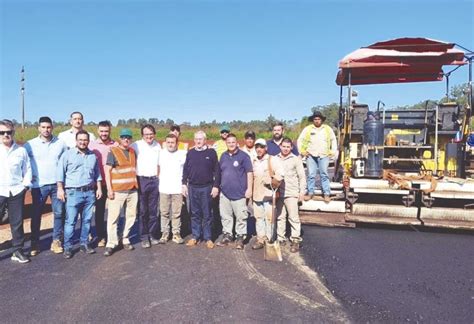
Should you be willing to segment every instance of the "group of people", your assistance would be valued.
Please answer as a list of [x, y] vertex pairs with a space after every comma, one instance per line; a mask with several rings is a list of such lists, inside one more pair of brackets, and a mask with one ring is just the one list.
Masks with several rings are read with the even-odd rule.
[[[298, 252], [302, 240], [298, 208], [299, 202], [311, 199], [315, 192], [315, 177], [319, 173], [324, 201], [330, 202], [330, 191], [328, 171], [329, 159], [335, 156], [337, 151], [335, 135], [331, 128], [324, 124], [325, 117], [317, 111], [310, 118], [311, 124], [302, 131], [296, 145], [285, 134], [282, 122], [273, 126], [273, 135], [271, 140], [257, 139], [253, 131], [245, 132], [244, 147], [239, 147], [237, 138], [226, 125], [220, 129], [221, 139], [209, 147], [205, 132], [199, 131], [194, 134], [194, 146], [190, 150], [187, 144], [179, 141], [180, 127], [173, 124], [161, 147], [157, 141], [155, 127], [149, 123], [141, 127], [141, 139], [132, 143], [134, 133], [128, 128], [120, 129], [118, 142], [111, 138], [112, 124], [107, 121], [98, 122], [97, 137], [84, 129], [84, 118], [81, 112], [73, 112], [70, 116], [71, 129], [61, 132], [57, 137], [53, 135], [53, 121], [48, 117], [39, 118], [38, 135], [20, 147], [14, 140], [15, 128], [10, 120], [0, 120], [0, 208], [7, 206], [12, 236], [13, 253], [11, 259], [24, 264], [40, 252], [40, 239], [41, 217], [49, 196], [54, 217], [51, 249], [53, 253], [62, 254], [67, 260], [73, 256], [73, 239], [77, 220], [81, 220], [80, 251], [89, 254], [97, 252], [92, 246], [91, 223], [94, 216], [97, 247], [104, 247], [104, 256], [110, 256], [121, 247], [126, 250], [134, 250], [129, 238], [131, 228], [139, 217], [141, 245], [145, 249], [158, 244], [165, 244], [170, 240], [178, 244], [185, 243], [181, 235], [181, 217], [183, 205], [187, 205], [191, 223], [191, 237], [185, 244], [191, 247], [203, 242], [208, 249], [214, 248], [212, 228], [214, 217], [213, 207], [217, 205], [222, 225], [222, 234], [215, 245], [222, 246], [232, 245], [237, 249], [243, 249], [248, 236], [247, 221], [249, 216], [255, 217], [256, 239], [251, 249], [261, 249], [270, 240], [277, 239], [282, 245], [287, 243], [287, 219], [292, 230], [289, 236], [290, 252]], [[32, 196], [31, 231], [31, 246], [29, 255], [24, 252], [23, 209], [25, 193], [29, 188]], [[272, 207], [276, 207], [277, 225], [275, 232], [272, 224]], [[304, 158], [308, 168], [308, 178], [303, 167]], [[276, 194], [276, 206], [272, 205]]]

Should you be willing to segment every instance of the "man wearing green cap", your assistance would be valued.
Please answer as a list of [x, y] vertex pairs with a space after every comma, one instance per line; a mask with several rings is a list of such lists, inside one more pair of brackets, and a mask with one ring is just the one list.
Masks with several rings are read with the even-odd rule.
[[132, 133], [130, 129], [122, 129], [120, 132], [120, 141], [118, 147], [111, 147], [110, 152], [107, 157], [107, 162], [105, 168], [105, 175], [107, 187], [108, 201], [107, 243], [104, 255], [111, 256], [119, 244], [119, 240], [117, 234], [117, 226], [121, 210], [125, 205], [125, 222], [122, 236], [124, 249], [133, 251], [134, 247], [130, 244], [129, 237], [130, 230], [134, 223], [136, 218], [136, 212], [138, 200], [138, 195], [137, 191], [138, 187], [136, 169], [136, 157], [135, 152], [130, 146], [132, 138]]
[[216, 152], [218, 157], [218, 160], [220, 160], [221, 156], [227, 149], [226, 140], [230, 132], [230, 127], [227, 125], [223, 125], [220, 129], [220, 135], [221, 139], [217, 141], [213, 144], [213, 148]]

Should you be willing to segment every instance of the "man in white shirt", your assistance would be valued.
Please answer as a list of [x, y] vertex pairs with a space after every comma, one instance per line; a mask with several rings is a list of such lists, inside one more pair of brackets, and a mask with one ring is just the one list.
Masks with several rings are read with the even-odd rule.
[[132, 144], [132, 147], [136, 153], [137, 157], [137, 165], [136, 169], [139, 186], [139, 214], [141, 226], [140, 232], [143, 248], [150, 248], [152, 243], [154, 246], [160, 242], [157, 238], [159, 232], [158, 215], [159, 189], [158, 166], [161, 147], [155, 139], [156, 132], [154, 126], [150, 124], [146, 124], [141, 127], [141, 131], [142, 139]]
[[171, 223], [172, 240], [176, 243], [180, 244], [185, 243], [180, 234], [181, 228], [181, 221], [180, 217], [183, 203], [182, 188], [181, 182], [186, 155], [187, 151], [178, 149], [178, 138], [173, 134], [167, 134], [165, 142], [165, 148], [160, 152], [159, 163], [160, 180], [159, 184], [160, 200], [161, 229], [162, 235], [159, 241], [160, 244], [164, 244], [169, 240], [170, 226], [170, 219]]
[[9, 120], [0, 120], [0, 210], [4, 209], [6, 204], [9, 217], [12, 238], [13, 254], [10, 260], [21, 263], [26, 263], [31, 260], [23, 252], [24, 239], [23, 220], [23, 213], [24, 195], [31, 183], [32, 178], [30, 161], [27, 152], [24, 148], [17, 145], [14, 141], [14, 124]]
[[[83, 130], [84, 122], [83, 113], [76, 111], [70, 114], [70, 119], [71, 129], [62, 132], [58, 134], [58, 138], [64, 141], [69, 148], [74, 148], [76, 145], [76, 134], [78, 131]], [[91, 142], [96, 139], [93, 133], [88, 132], [89, 136]]]
[[24, 147], [28, 153], [31, 162], [32, 172], [32, 191], [33, 207], [31, 217], [31, 248], [30, 255], [35, 256], [40, 252], [39, 241], [40, 237], [41, 219], [46, 200], [50, 197], [52, 209], [54, 215], [53, 230], [53, 240], [51, 246], [51, 251], [56, 254], [63, 253], [61, 239], [63, 235], [64, 211], [64, 204], [57, 196], [56, 170], [60, 157], [68, 148], [64, 142], [52, 134], [53, 128], [52, 120], [48, 117], [40, 117], [38, 126], [39, 136], [28, 141]]

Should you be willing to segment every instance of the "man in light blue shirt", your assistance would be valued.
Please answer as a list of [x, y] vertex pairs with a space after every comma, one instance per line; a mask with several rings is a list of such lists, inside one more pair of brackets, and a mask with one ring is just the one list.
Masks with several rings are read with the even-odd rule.
[[101, 178], [99, 167], [99, 162], [95, 154], [88, 149], [89, 141], [89, 135], [85, 130], [81, 130], [76, 133], [76, 147], [68, 150], [61, 157], [57, 169], [57, 196], [62, 201], [66, 201], [66, 216], [64, 232], [64, 257], [69, 260], [72, 256], [72, 242], [75, 226], [80, 212], [82, 222], [80, 238], [80, 250], [88, 254], [92, 254], [96, 251], [90, 247], [88, 239], [93, 211], [96, 200], [102, 197]]
[[32, 187], [31, 191], [33, 200], [33, 208], [31, 218], [31, 247], [30, 256], [36, 256], [40, 251], [39, 242], [40, 236], [41, 218], [47, 198], [50, 197], [54, 216], [53, 231], [53, 241], [51, 245], [51, 250], [54, 253], [62, 253], [63, 251], [61, 240], [63, 233], [63, 225], [64, 203], [57, 198], [56, 169], [61, 155], [68, 149], [65, 143], [52, 134], [53, 128], [52, 120], [48, 117], [40, 117], [38, 126], [39, 136], [27, 142], [24, 147], [27, 151], [31, 162], [32, 172]]
[[14, 141], [14, 124], [9, 120], [0, 120], [0, 211], [7, 207], [12, 237], [13, 254], [10, 260], [21, 263], [26, 263], [31, 260], [23, 252], [24, 239], [23, 220], [23, 213], [24, 195], [31, 183], [31, 169], [29, 157], [25, 149], [17, 145]]

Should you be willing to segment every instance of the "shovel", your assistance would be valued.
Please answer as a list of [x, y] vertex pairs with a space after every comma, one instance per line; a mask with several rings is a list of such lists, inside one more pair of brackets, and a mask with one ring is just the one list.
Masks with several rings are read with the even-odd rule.
[[269, 241], [265, 241], [264, 252], [264, 260], [269, 261], [279, 261], [279, 262], [283, 261], [281, 249], [280, 244], [276, 238], [277, 237], [276, 214], [276, 189], [272, 189], [272, 216], [271, 220], [272, 232], [272, 236]]

